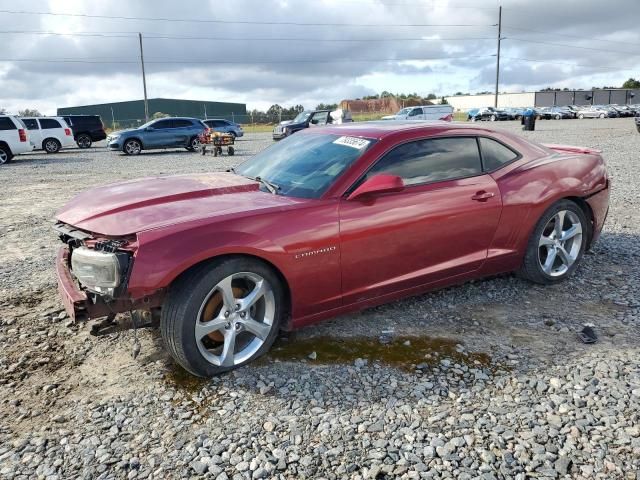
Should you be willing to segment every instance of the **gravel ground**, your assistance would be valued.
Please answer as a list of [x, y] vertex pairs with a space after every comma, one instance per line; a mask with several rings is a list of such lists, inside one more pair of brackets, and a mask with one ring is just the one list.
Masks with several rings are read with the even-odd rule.
[[[272, 143], [268, 134], [250, 135], [239, 141], [237, 157], [204, 157], [184, 151], [151, 152], [134, 158], [107, 152], [99, 146], [88, 151], [70, 150], [57, 155], [29, 154], [0, 169], [0, 336], [0, 478], [238, 478], [447, 478], [468, 479], [529, 478], [640, 479], [640, 327], [640, 197], [638, 170], [640, 139], [631, 119], [539, 121], [537, 131], [523, 133], [540, 142], [573, 144], [603, 149], [613, 181], [611, 209], [603, 236], [571, 280], [552, 287], [535, 286], [508, 275], [455, 287], [331, 320], [280, 339], [275, 352], [255, 364], [208, 382], [191, 378], [174, 365], [162, 347], [158, 332], [149, 328], [137, 331], [143, 348], [135, 361], [131, 355], [134, 335], [125, 316], [118, 331], [99, 337], [90, 336], [88, 325], [69, 322], [57, 297], [52, 260], [59, 242], [51, 229], [52, 214], [75, 194], [91, 186], [142, 176], [223, 170]], [[594, 323], [600, 342], [584, 346], [575, 335], [585, 322]], [[517, 131], [520, 125], [510, 122], [483, 125]]]

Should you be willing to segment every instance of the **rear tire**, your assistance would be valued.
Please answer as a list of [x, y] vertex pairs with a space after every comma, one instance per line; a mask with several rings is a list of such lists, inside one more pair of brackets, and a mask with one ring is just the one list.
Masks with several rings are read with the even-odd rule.
[[245, 365], [267, 352], [272, 345], [278, 333], [284, 313], [284, 291], [279, 279], [271, 268], [259, 261], [241, 257], [236, 257], [204, 263], [184, 274], [172, 284], [162, 309], [160, 326], [161, 334], [167, 349], [178, 364], [194, 375], [207, 378]]
[[44, 150], [49, 154], [54, 154], [59, 152], [61, 148], [61, 144], [60, 143], [57, 139], [53, 138], [48, 138], [43, 141], [42, 146], [43, 150]]
[[585, 250], [590, 233], [590, 225], [582, 209], [575, 203], [569, 200], [560, 200], [554, 204], [542, 215], [532, 233], [528, 243], [522, 266], [518, 273], [522, 277], [533, 282], [547, 285], [559, 282], [572, 275], [579, 263]]
[[490, 120], [490, 121], [494, 122], [492, 121], [496, 121], [496, 117], [495, 115], [491, 115]]
[[189, 141], [189, 146], [185, 147], [188, 151], [195, 151], [199, 150], [200, 146], [200, 143], [198, 137], [192, 137]]
[[2, 165], [8, 163], [12, 160], [13, 156], [12, 152], [8, 146], [0, 145], [0, 165]]
[[79, 148], [83, 149], [87, 149], [91, 147], [92, 143], [92, 141], [91, 137], [87, 134], [80, 134], [77, 138], [76, 142]]
[[604, 119], [605, 118], [605, 114], [603, 113], [602, 112], [599, 116], [600, 119]]

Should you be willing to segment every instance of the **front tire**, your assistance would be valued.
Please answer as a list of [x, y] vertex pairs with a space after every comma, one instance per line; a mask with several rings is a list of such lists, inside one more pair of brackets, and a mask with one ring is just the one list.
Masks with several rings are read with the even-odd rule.
[[79, 148], [82, 149], [86, 149], [90, 148], [92, 144], [92, 140], [90, 136], [86, 134], [82, 134], [77, 137], [77, 138], [76, 142]]
[[561, 200], [550, 207], [542, 216], [538, 222], [529, 240], [523, 263], [519, 273], [523, 277], [533, 282], [541, 284], [551, 284], [559, 282], [572, 275], [581, 259], [586, 247], [589, 234], [589, 224], [583, 211], [576, 203], [568, 200]]
[[56, 139], [52, 138], [49, 138], [44, 140], [42, 145], [43, 149], [44, 150], [49, 154], [54, 154], [59, 152], [61, 148], [61, 146], [60, 142]]
[[284, 313], [284, 292], [280, 281], [271, 268], [259, 261], [241, 257], [236, 257], [204, 263], [182, 275], [171, 287], [162, 309], [160, 328], [166, 347], [177, 363], [194, 375], [202, 377], [211, 377], [247, 364], [265, 353], [270, 349], [278, 333]]
[[496, 121], [496, 117], [495, 115], [491, 115], [490, 120], [490, 121], [494, 122], [492, 121]]
[[138, 140], [132, 139], [130, 139], [125, 142], [123, 146], [123, 152], [127, 155], [139, 155], [141, 152], [142, 148], [141, 144]]
[[600, 119], [604, 119], [605, 118], [605, 114], [603, 113], [602, 112], [599, 116]]

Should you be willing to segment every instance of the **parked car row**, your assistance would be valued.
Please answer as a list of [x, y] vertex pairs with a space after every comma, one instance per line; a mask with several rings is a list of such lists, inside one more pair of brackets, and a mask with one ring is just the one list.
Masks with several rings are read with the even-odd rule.
[[57, 153], [63, 148], [71, 147], [75, 144], [82, 149], [90, 148], [94, 142], [107, 139], [107, 148], [131, 155], [139, 154], [142, 150], [162, 148], [184, 147], [192, 152], [199, 147], [198, 136], [211, 130], [230, 134], [235, 138], [244, 136], [244, 131], [240, 125], [224, 119], [212, 119], [202, 120], [184, 117], [172, 117], [153, 120], [137, 128], [114, 132], [107, 136], [100, 115], [73, 115], [58, 117], [21, 117], [10, 115], [0, 115], [0, 164], [7, 163], [16, 155], [36, 150], [42, 150], [48, 153]]
[[537, 119], [555, 120], [568, 119], [633, 117], [640, 116], [640, 105], [593, 105], [579, 106], [573, 105], [544, 107], [510, 108], [498, 109], [491, 107], [468, 109], [467, 116], [467, 121], [487, 121], [520, 120], [525, 110], [528, 108], [532, 109]]

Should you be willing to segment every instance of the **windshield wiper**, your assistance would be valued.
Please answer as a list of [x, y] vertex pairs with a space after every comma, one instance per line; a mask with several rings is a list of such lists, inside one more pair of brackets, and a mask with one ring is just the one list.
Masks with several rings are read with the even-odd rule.
[[266, 187], [269, 191], [271, 193], [277, 196], [277, 192], [281, 187], [276, 184], [265, 179], [263, 179], [259, 176], [257, 176], [252, 179], [260, 183]]

